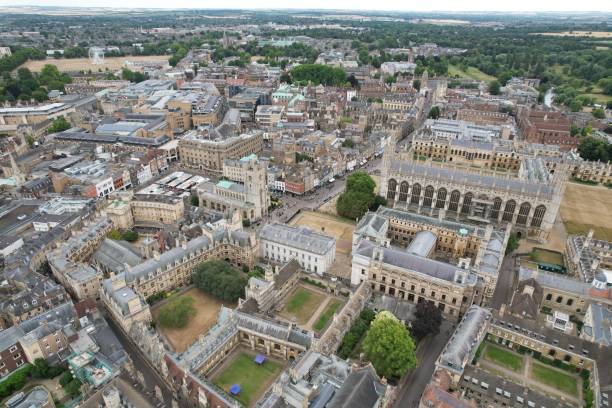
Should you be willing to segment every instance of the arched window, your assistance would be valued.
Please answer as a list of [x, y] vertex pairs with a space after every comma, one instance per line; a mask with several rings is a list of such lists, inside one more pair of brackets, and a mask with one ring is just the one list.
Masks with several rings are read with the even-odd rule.
[[444, 188], [441, 188], [438, 190], [436, 204], [436, 208], [444, 208], [446, 200], [447, 192], [448, 191]]
[[395, 198], [396, 193], [397, 181], [394, 179], [390, 179], [388, 182], [387, 195], [387, 199], [394, 200]]
[[499, 214], [502, 204], [502, 199], [498, 197], [496, 197], [493, 201], [493, 205], [492, 209], [490, 213], [490, 218], [494, 220], [498, 220], [499, 216]]
[[516, 206], [516, 202], [514, 200], [511, 200], [507, 201], [505, 206], [503, 215], [502, 220], [508, 222], [512, 222]]
[[409, 184], [405, 181], [403, 181], [400, 185], [400, 190], [399, 197], [398, 201], [402, 202], [406, 202], [407, 200], [408, 192], [409, 188]]
[[449, 206], [449, 211], [458, 211], [458, 205], [460, 198], [460, 193], [457, 189], [451, 192]]
[[544, 205], [540, 205], [535, 208], [534, 215], [532, 221], [531, 226], [536, 227], [540, 227], [542, 223], [543, 218], [546, 212], [546, 208]]
[[430, 185], [425, 188], [423, 206], [427, 207], [431, 207], [433, 200], [434, 191], [435, 191], [433, 186]]
[[461, 211], [462, 214], [470, 214], [470, 212], [472, 205], [473, 193], [469, 192], [465, 194]]
[[522, 203], [519, 209], [519, 214], [518, 214], [516, 223], [520, 225], [526, 225], [527, 221], [527, 218], [531, 209], [531, 205], [529, 202], [525, 202], [523, 203]]
[[411, 193], [411, 203], [414, 204], [418, 204], [419, 202], [421, 191], [421, 187], [419, 183], [413, 185]]

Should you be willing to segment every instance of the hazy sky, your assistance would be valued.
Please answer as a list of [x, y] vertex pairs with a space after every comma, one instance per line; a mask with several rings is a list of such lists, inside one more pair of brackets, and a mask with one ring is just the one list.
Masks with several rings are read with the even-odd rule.
[[165, 8], [269, 8], [273, 9], [290, 8], [376, 10], [429, 11], [433, 10], [456, 11], [591, 11], [608, 12], [612, 11], [612, 0], [583, 0], [579, 1], [561, 0], [512, 0], [508, 1], [492, 0], [442, 0], [430, 1], [382, 0], [309, 0], [305, 1], [295, 0], [158, 0], [82, 0], [78, 1], [70, 0], [0, 0], [0, 12], [2, 6], [13, 5], [59, 6], [96, 7]]

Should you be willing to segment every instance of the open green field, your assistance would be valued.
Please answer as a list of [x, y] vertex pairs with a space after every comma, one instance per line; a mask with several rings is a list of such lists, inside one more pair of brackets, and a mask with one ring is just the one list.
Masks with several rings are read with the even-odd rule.
[[463, 71], [458, 67], [453, 65], [449, 65], [448, 74], [450, 77], [459, 76], [460, 78], [471, 79], [480, 81], [484, 81], [488, 82], [496, 79], [495, 77], [487, 74], [474, 67], [468, 67], [467, 71]]
[[317, 308], [324, 300], [325, 296], [312, 290], [300, 286], [290, 295], [286, 304], [280, 314], [284, 317], [290, 320], [295, 319], [297, 324], [301, 324], [302, 325], [308, 322]]
[[553, 264], [561, 266], [564, 266], [563, 256], [560, 252], [547, 250], [540, 248], [534, 248], [530, 254], [530, 258], [534, 261], [537, 262]]
[[494, 363], [505, 367], [513, 371], [518, 372], [522, 369], [523, 362], [521, 357], [515, 354], [510, 351], [500, 348], [491, 344], [486, 346], [485, 355], [485, 359], [486, 359]]
[[230, 388], [233, 384], [237, 384], [241, 387], [241, 391], [235, 398], [247, 407], [256, 402], [283, 369], [281, 364], [268, 359], [261, 365], [255, 364], [253, 355], [241, 352], [224, 368], [217, 374], [213, 380], [214, 383], [229, 393]]
[[584, 96], [595, 99], [597, 103], [602, 104], [606, 104], [607, 102], [612, 100], [612, 96], [605, 95], [602, 93], [582, 93], [581, 96]]
[[558, 389], [561, 391], [570, 395], [576, 395], [578, 388], [577, 378], [565, 373], [535, 362], [532, 368], [532, 373], [531, 375], [533, 379], [547, 385]]
[[328, 304], [324, 311], [320, 315], [314, 326], [315, 331], [320, 331], [325, 328], [328, 322], [332, 317], [337, 310], [341, 307], [342, 303], [339, 299], [332, 299]]

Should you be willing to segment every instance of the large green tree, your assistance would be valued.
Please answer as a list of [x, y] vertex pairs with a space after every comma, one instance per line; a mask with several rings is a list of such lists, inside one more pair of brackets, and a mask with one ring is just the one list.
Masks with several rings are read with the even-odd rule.
[[315, 64], [304, 64], [296, 67], [291, 70], [291, 78], [293, 82], [320, 84], [331, 86], [337, 86], [344, 85], [347, 81], [347, 76], [345, 71], [340, 68], [335, 68], [327, 65]]
[[190, 296], [180, 296], [170, 300], [161, 307], [157, 318], [158, 322], [164, 327], [180, 328], [186, 326], [192, 316], [196, 314], [196, 310], [193, 305], [194, 299]]
[[442, 319], [441, 310], [432, 302], [422, 302], [417, 304], [415, 318], [411, 323], [411, 333], [418, 341], [430, 334], [438, 334]]
[[387, 201], [383, 197], [377, 196], [374, 192], [376, 185], [375, 181], [364, 171], [358, 171], [348, 176], [345, 191], [340, 195], [336, 203], [336, 209], [338, 214], [346, 218], [355, 219], [362, 217], [368, 210], [375, 210]]
[[581, 157], [586, 160], [591, 161], [598, 161], [606, 162], [612, 159], [612, 145], [606, 141], [602, 139], [597, 139], [590, 136], [583, 137], [578, 147], [578, 151]]
[[383, 311], [378, 313], [371, 325], [369, 330], [363, 343], [363, 350], [367, 358], [371, 361], [379, 375], [388, 378], [400, 378], [409, 370], [417, 366], [417, 359], [415, 351], [415, 343], [408, 330], [393, 314], [387, 311]]
[[207, 293], [220, 299], [232, 302], [236, 302], [242, 294], [247, 282], [247, 280], [243, 273], [226, 262], [213, 260], [204, 262], [198, 266], [193, 275], [192, 280], [195, 285]]
[[496, 80], [492, 80], [494, 81], [490, 81], [488, 86], [489, 92], [492, 95], [499, 95], [501, 86], [500, 82]]

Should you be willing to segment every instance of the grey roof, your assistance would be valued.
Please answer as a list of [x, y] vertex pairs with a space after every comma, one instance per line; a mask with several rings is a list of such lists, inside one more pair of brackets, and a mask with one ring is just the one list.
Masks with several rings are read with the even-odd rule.
[[125, 136], [113, 134], [98, 134], [79, 131], [64, 131], [66, 132], [57, 133], [54, 137], [59, 140], [98, 143], [123, 143], [129, 145], [141, 145], [155, 147], [161, 146], [170, 140], [170, 137], [164, 135], [156, 137], [147, 137]]
[[[23, 399], [19, 403], [14, 405], [10, 404], [11, 408], [41, 408], [47, 405], [49, 400], [53, 399], [49, 391], [45, 387], [41, 386], [36, 386], [27, 393], [28, 394], [23, 395]], [[13, 397], [13, 398], [17, 397], [18, 394]], [[7, 405], [8, 407], [8, 400]]]
[[18, 326], [13, 326], [1, 331], [0, 332], [0, 351], [3, 351], [9, 348], [18, 342], [25, 334], [23, 330]]
[[473, 225], [453, 221], [445, 219], [441, 219], [424, 215], [381, 206], [378, 210], [376, 214], [389, 219], [398, 219], [410, 222], [421, 223], [438, 226], [450, 230], [457, 232], [465, 231], [468, 234], [472, 234], [481, 230]]
[[280, 244], [290, 246], [305, 251], [321, 255], [326, 254], [335, 247], [336, 239], [331, 236], [316, 232], [306, 227], [298, 227], [275, 223], [269, 224], [263, 227], [260, 232], [260, 240], [266, 240]]
[[[406, 252], [397, 248], [380, 246], [379, 248], [382, 253], [382, 262], [389, 265], [405, 269], [457, 284], [462, 285], [476, 284], [476, 276], [466, 270], [463, 270], [453, 265]], [[363, 256], [367, 258], [372, 258], [377, 245], [368, 240], [361, 240], [354, 252], [354, 254]], [[459, 279], [458, 272], [466, 272], [465, 279]]]
[[544, 271], [537, 271], [527, 268], [521, 267], [519, 270], [519, 280], [523, 280], [533, 278], [542, 286], [551, 288], [566, 292], [580, 295], [584, 297], [590, 297], [589, 293], [591, 288], [590, 284], [574, 279], [563, 276], [559, 274], [543, 272]]
[[385, 386], [381, 384], [372, 367], [367, 366], [349, 374], [341, 388], [335, 394], [327, 406], [327, 408], [373, 408], [377, 406], [380, 395], [384, 393]]
[[86, 264], [78, 264], [75, 269], [67, 273], [70, 277], [72, 279], [78, 282], [84, 283], [102, 276], [102, 273], [98, 271], [91, 266]]
[[204, 236], [204, 235], [188, 241], [187, 242], [185, 250], [181, 245], [161, 253], [159, 259], [152, 258], [131, 268], [125, 272], [125, 276], [128, 283], [136, 280], [142, 277], [146, 277], [148, 274], [155, 273], [158, 269], [162, 272], [176, 261], [186, 256], [189, 257], [207, 250], [211, 243], [208, 237]]
[[[591, 336], [595, 342], [608, 347], [612, 345], [612, 310], [596, 303], [590, 305], [590, 309], [592, 325], [587, 328], [592, 332]], [[584, 329], [586, 330], [587, 326], [585, 325]]]
[[418, 177], [425, 177], [434, 180], [453, 180], [458, 183], [462, 183], [476, 187], [503, 189], [519, 193], [524, 192], [530, 194], [534, 194], [538, 193], [546, 197], [552, 197], [554, 191], [554, 187], [547, 183], [532, 182], [515, 178], [510, 178], [507, 176], [473, 173], [460, 168], [450, 168], [430, 166], [410, 161], [396, 162], [391, 163], [390, 169], [392, 175], [398, 173], [403, 176], [409, 176], [414, 175]]
[[430, 231], [423, 230], [425, 231], [419, 231], [406, 249], [406, 252], [424, 257], [427, 257], [430, 253], [435, 247], [437, 240], [437, 235]]
[[[128, 286], [124, 286], [118, 289], [113, 290], [113, 286], [112, 279], [107, 279], [102, 283], [106, 293], [114, 299], [121, 309], [123, 315], [129, 315], [129, 311], [128, 302], [133, 299], [139, 296]], [[117, 279], [122, 279], [122, 274], [117, 275]]]
[[463, 318], [460, 322], [448, 343], [446, 345], [439, 359], [439, 363], [448, 368], [461, 372], [471, 356], [475, 351], [479, 344], [481, 339], [479, 337], [487, 320], [491, 318], [491, 313], [485, 309], [473, 304], [468, 310]]
[[368, 236], [375, 236], [381, 234], [385, 225], [387, 222], [386, 218], [377, 213], [368, 212], [359, 222], [355, 228], [353, 232], [360, 234], [364, 234]]
[[50, 310], [44, 312], [30, 319], [23, 322], [18, 326], [28, 335], [37, 339], [59, 330], [65, 326], [73, 323], [77, 317], [76, 309], [70, 300]]
[[309, 348], [313, 340], [313, 333], [299, 329], [283, 322], [273, 320], [262, 317], [236, 311], [237, 324], [240, 327], [290, 342], [304, 347], [305, 348]]
[[101, 265], [102, 265], [109, 270], [119, 272], [123, 270], [125, 265], [134, 266], [141, 262], [142, 258], [131, 245], [122, 241], [117, 241], [105, 238], [93, 254], [92, 258]]

